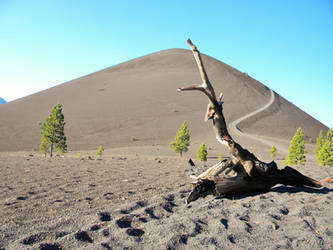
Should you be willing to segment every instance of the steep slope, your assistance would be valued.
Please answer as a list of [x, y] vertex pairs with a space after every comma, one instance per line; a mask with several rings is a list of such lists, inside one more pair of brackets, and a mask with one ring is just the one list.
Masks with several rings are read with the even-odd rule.
[[[265, 110], [259, 114], [243, 121], [238, 124], [238, 127], [246, 133], [254, 134], [258, 134], [259, 130], [263, 135], [267, 135], [271, 137], [284, 138], [290, 139], [299, 127], [301, 127], [305, 134], [307, 142], [314, 143], [317, 136], [320, 130], [323, 129], [325, 134], [327, 132], [328, 128], [316, 120], [282, 97], [275, 93], [275, 100], [273, 104]], [[273, 126], [269, 126], [269, 124], [273, 124]]]
[[[178, 127], [186, 119], [189, 125], [193, 139], [199, 141], [208, 140], [213, 143], [214, 139], [210, 124], [205, 124], [203, 120], [207, 99], [202, 93], [187, 93], [186, 96], [176, 91], [178, 87], [188, 84], [200, 82], [200, 77], [191, 52], [183, 49], [171, 49], [144, 56], [62, 84], [55, 87], [0, 106], [0, 151], [30, 150], [38, 147], [40, 136], [40, 125], [45, 119], [54, 104], [62, 103], [66, 122], [66, 133], [70, 150], [96, 149], [100, 144], [107, 148], [132, 145], [131, 136], [140, 139], [134, 144], [139, 145], [166, 144], [173, 138]], [[203, 60], [211, 81], [218, 94], [223, 89], [224, 97], [224, 112], [228, 123], [263, 106], [270, 100], [270, 90], [259, 82], [223, 63], [209, 56], [204, 56]], [[300, 121], [294, 118], [302, 117], [303, 130], [311, 137], [315, 137], [319, 130], [326, 127], [288, 102], [279, 101], [270, 112], [261, 112], [259, 116], [244, 121], [241, 125], [243, 130], [249, 129], [250, 133], [288, 138], [293, 134]], [[278, 121], [274, 122], [276, 116]]]

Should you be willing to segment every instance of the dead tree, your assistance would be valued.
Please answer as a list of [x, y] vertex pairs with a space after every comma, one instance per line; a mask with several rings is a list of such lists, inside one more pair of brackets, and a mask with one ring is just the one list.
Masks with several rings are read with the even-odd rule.
[[[233, 140], [228, 131], [223, 113], [222, 92], [217, 99], [214, 89], [209, 80], [202, 61], [200, 53], [195, 45], [188, 38], [187, 42], [192, 51], [201, 75], [202, 83], [179, 88], [178, 91], [183, 91], [198, 90], [204, 93], [208, 97], [209, 102], [205, 116], [205, 121], [212, 120], [213, 126], [216, 136], [218, 142], [229, 148], [231, 157], [227, 159], [223, 160], [195, 178], [195, 182], [192, 185], [192, 190], [187, 199], [188, 203], [206, 195], [211, 194], [218, 196], [240, 194], [255, 192], [265, 191], [278, 184], [297, 186], [322, 187], [321, 183], [309, 177], [303, 175], [296, 170], [288, 166], [281, 170], [277, 168], [276, 162], [266, 163], [261, 161], [253, 154]], [[237, 176], [229, 177], [222, 175], [223, 172], [227, 173], [231, 171], [235, 172]]]

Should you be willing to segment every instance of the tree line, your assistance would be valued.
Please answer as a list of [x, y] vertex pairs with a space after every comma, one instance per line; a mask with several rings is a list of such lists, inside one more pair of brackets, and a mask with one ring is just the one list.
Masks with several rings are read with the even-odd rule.
[[[64, 132], [65, 122], [61, 104], [56, 104], [52, 109], [49, 115], [41, 126], [40, 152], [46, 155], [49, 154], [51, 158], [55, 151], [60, 154], [67, 152], [67, 140]], [[314, 150], [314, 154], [320, 166], [333, 166], [333, 130], [332, 128], [327, 131], [325, 136], [323, 135], [323, 131], [321, 130], [316, 140], [316, 145]], [[305, 165], [306, 159], [306, 153], [304, 136], [302, 128], [298, 128], [296, 132], [292, 138], [288, 149], [288, 153], [284, 161], [284, 164], [291, 165]], [[184, 121], [177, 132], [175, 138], [170, 144], [170, 145], [174, 152], [182, 156], [183, 152], [187, 152], [190, 144], [190, 135], [186, 120]], [[207, 148], [204, 142], [202, 143], [197, 150], [197, 160], [202, 161], [207, 161]], [[274, 144], [270, 150], [272, 158], [276, 157], [277, 150]], [[101, 145], [96, 152], [99, 157], [103, 154], [104, 149]], [[218, 158], [222, 160], [222, 153], [220, 153]]]
[[[298, 128], [292, 138], [289, 146], [287, 155], [283, 163], [287, 165], [305, 165], [306, 161], [306, 151], [304, 138], [305, 136], [303, 133], [302, 128]], [[314, 152], [316, 158], [320, 166], [333, 166], [333, 130], [331, 127], [327, 132], [326, 136], [323, 136], [323, 131], [321, 130], [317, 138], [316, 142], [316, 146]], [[190, 144], [190, 136], [186, 121], [184, 121], [179, 129], [176, 134], [175, 138], [170, 144], [170, 145], [174, 152], [182, 156], [183, 152], [187, 152]], [[207, 161], [207, 149], [206, 144], [202, 143], [199, 148], [197, 152], [197, 160], [203, 161]], [[274, 158], [277, 153], [277, 148], [273, 145], [270, 150], [271, 157]], [[218, 158], [221, 159], [222, 157], [221, 153]]]
[[[314, 154], [317, 161], [320, 166], [333, 166], [333, 128], [327, 130], [326, 136], [323, 136], [323, 132], [321, 129], [316, 140], [316, 145], [314, 150]], [[284, 162], [285, 164], [294, 165], [305, 165], [306, 160], [305, 156], [306, 152], [304, 140], [304, 135], [302, 129], [298, 128], [290, 143], [287, 156]]]

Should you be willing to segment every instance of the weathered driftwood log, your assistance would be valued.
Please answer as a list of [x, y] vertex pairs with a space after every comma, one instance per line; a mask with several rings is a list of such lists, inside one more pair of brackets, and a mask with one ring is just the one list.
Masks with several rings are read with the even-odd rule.
[[[296, 170], [288, 166], [281, 170], [278, 169], [275, 162], [267, 163], [261, 161], [254, 155], [233, 140], [228, 131], [223, 113], [222, 100], [222, 92], [217, 99], [214, 90], [209, 80], [202, 61], [200, 53], [195, 45], [188, 38], [187, 42], [192, 51], [201, 75], [202, 83], [192, 85], [178, 89], [178, 91], [183, 91], [198, 90], [207, 95], [209, 102], [205, 116], [205, 121], [212, 119], [217, 141], [229, 148], [231, 157], [218, 163], [203, 173], [196, 177], [194, 177], [195, 181], [192, 185], [192, 190], [186, 202], [190, 202], [210, 194], [218, 196], [236, 194], [241, 194], [268, 190], [276, 184], [281, 184], [295, 186], [323, 187], [321, 183], [313, 179], [303, 175]], [[237, 176], [229, 177], [223, 176], [222, 173], [231, 171], [235, 172]]]

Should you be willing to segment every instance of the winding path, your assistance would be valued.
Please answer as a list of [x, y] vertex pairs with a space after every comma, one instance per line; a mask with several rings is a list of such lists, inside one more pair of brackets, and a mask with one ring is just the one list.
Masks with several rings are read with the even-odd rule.
[[[250, 138], [250, 139], [258, 141], [271, 147], [273, 144], [272, 142], [264, 139], [257, 136], [252, 135], [248, 134], [242, 132], [237, 125], [241, 122], [253, 116], [254, 116], [270, 107], [275, 101], [276, 99], [276, 95], [272, 89], [270, 89], [271, 96], [269, 102], [262, 107], [246, 115], [239, 118], [228, 124], [229, 130], [232, 134], [244, 137], [244, 136]], [[278, 150], [287, 152], [283, 147]]]

